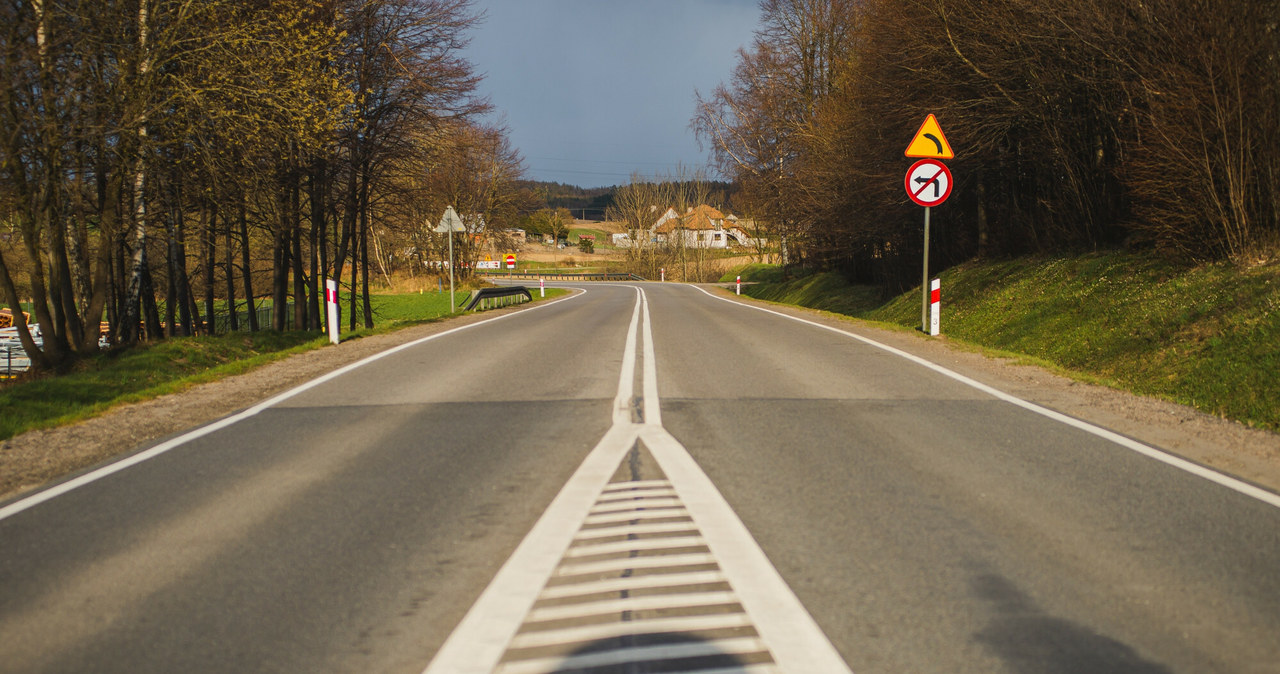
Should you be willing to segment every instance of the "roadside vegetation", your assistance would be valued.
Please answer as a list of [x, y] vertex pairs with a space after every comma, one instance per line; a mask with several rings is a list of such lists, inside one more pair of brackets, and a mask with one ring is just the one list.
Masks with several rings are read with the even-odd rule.
[[[1154, 255], [1109, 252], [1073, 257], [1022, 258], [1000, 261], [971, 261], [942, 272], [942, 333], [948, 338], [1030, 358], [1080, 378], [1193, 406], [1202, 411], [1280, 432], [1280, 263], [1245, 269], [1228, 262], [1188, 267], [1173, 265]], [[919, 289], [888, 297], [872, 286], [851, 284], [831, 271], [784, 279], [781, 267], [754, 265], [743, 270], [744, 294], [761, 299], [808, 307], [906, 328], [919, 328], [920, 300]]]
[[[57, 377], [47, 373], [0, 386], [0, 441], [30, 430], [57, 426], [88, 418], [119, 404], [140, 401], [183, 390], [194, 385], [238, 374], [291, 355], [328, 346], [328, 338], [320, 331], [268, 331], [236, 332], [211, 336], [179, 337], [140, 344], [133, 349], [109, 351], [78, 360], [73, 370]], [[342, 333], [345, 341], [443, 319], [449, 315], [449, 292], [370, 295], [378, 326]], [[471, 295], [466, 289], [456, 292], [456, 302], [460, 309]], [[548, 288], [547, 299], [559, 297], [568, 291]]]

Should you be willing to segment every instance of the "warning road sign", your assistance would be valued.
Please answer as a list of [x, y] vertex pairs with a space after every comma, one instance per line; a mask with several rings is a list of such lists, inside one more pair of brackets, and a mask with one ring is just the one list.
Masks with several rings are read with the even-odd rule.
[[927, 207], [935, 206], [944, 202], [949, 196], [952, 190], [952, 177], [948, 168], [940, 162], [932, 159], [922, 159], [914, 164], [907, 173], [905, 181], [905, 187], [908, 195], [916, 204]]
[[954, 158], [954, 154], [934, 115], [929, 114], [904, 153], [906, 157], [919, 158], [948, 159]]

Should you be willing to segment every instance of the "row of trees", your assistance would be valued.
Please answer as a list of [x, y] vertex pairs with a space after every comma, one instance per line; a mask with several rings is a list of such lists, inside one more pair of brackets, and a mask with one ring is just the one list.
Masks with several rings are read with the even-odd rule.
[[1276, 249], [1280, 231], [1280, 117], [1280, 3], [1238, 0], [763, 0], [756, 40], [740, 56], [731, 80], [699, 98], [692, 125], [711, 150], [718, 169], [738, 182], [748, 214], [769, 221], [782, 241], [785, 258], [841, 268], [857, 279], [897, 287], [918, 278], [921, 215], [903, 191], [904, 149], [927, 114], [936, 113], [957, 156], [950, 164], [956, 179], [954, 195], [934, 212], [940, 235], [933, 259], [943, 266], [974, 256], [1036, 253], [1127, 244], [1149, 246], [1184, 259], [1245, 258]]
[[98, 348], [101, 318], [107, 317], [111, 342], [126, 346], [143, 337], [213, 331], [215, 326], [237, 330], [237, 303], [270, 296], [271, 326], [258, 326], [255, 312], [248, 312], [249, 328], [320, 328], [322, 279], [341, 278], [351, 291], [350, 320], [373, 325], [368, 296], [370, 269], [393, 255], [382, 243], [409, 248], [393, 252], [425, 260], [435, 243], [427, 232], [448, 204], [493, 224], [512, 212], [522, 162], [503, 131], [477, 122], [489, 104], [475, 93], [479, 78], [459, 53], [479, 17], [465, 0], [7, 0], [0, 5], [0, 68], [6, 81], [0, 113], [0, 297], [20, 316], [20, 302], [28, 298], [44, 344], [40, 348], [24, 324], [19, 333], [37, 368], [56, 368]]

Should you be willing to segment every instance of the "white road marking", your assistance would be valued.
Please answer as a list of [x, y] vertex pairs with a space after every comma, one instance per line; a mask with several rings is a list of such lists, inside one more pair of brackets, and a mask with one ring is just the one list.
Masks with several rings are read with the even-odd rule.
[[565, 552], [564, 559], [570, 559], [597, 556], [622, 552], [639, 552], [669, 550], [686, 548], [705, 547], [705, 540], [700, 536], [649, 538], [607, 543], [593, 543], [570, 548]]
[[504, 314], [455, 328], [394, 347], [338, 369], [280, 394], [233, 415], [201, 427], [75, 478], [20, 499], [0, 509], [0, 521], [89, 484], [161, 455], [185, 444], [252, 417], [271, 407], [354, 370], [403, 350], [453, 334], [515, 316], [521, 316], [587, 294], [585, 291], [517, 312]]
[[574, 540], [578, 541], [634, 535], [687, 532], [695, 530], [691, 522], [687, 523], [633, 524], [585, 529], [578, 534]]
[[641, 519], [666, 519], [687, 517], [687, 510], [682, 506], [659, 507], [643, 510], [635, 510], [593, 515], [589, 516], [583, 523], [587, 525], [624, 522]]
[[742, 613], [699, 615], [584, 626], [524, 633], [514, 638], [511, 647], [515, 649], [523, 649], [595, 641], [623, 636], [631, 636], [648, 634], [690, 632], [734, 629], [753, 626], [748, 615]]
[[664, 480], [648, 480], [646, 481], [637, 481], [621, 483], [615, 483], [607, 486], [604, 491], [605, 494], [624, 493], [641, 492], [655, 489], [660, 490], [665, 489], [669, 489], [669, 483]]
[[725, 582], [725, 578], [720, 571], [703, 571], [698, 572], [655, 574], [554, 586], [545, 588], [541, 595], [545, 599], [557, 599], [584, 596], [600, 593], [630, 591], [641, 589], [672, 588], [690, 585], [709, 584]]
[[689, 566], [702, 566], [716, 563], [715, 557], [709, 553], [693, 553], [656, 557], [640, 557], [629, 559], [617, 559], [594, 562], [567, 563], [556, 569], [556, 575], [561, 577], [581, 575], [587, 575], [632, 569], [673, 568]]
[[546, 672], [616, 666], [634, 662], [658, 662], [673, 659], [729, 655], [746, 655], [764, 650], [764, 645], [756, 638], [743, 638], [706, 642], [636, 647], [570, 656], [566, 658], [550, 658], [505, 664], [499, 671], [503, 674], [538, 674]]
[[654, 498], [641, 501], [633, 501], [629, 500], [624, 503], [614, 501], [593, 507], [590, 514], [597, 515], [625, 513], [630, 513], [657, 508], [675, 506], [680, 504], [680, 500], [673, 498]]
[[611, 492], [606, 492], [607, 496], [601, 498], [598, 502], [602, 504], [609, 503], [626, 503], [635, 501], [638, 499], [649, 499], [659, 497], [666, 497], [675, 496], [675, 492], [669, 487], [662, 488], [654, 487], [622, 492], [617, 491]]
[[527, 617], [527, 621], [532, 623], [581, 618], [593, 616], [617, 614], [626, 611], [639, 611], [653, 609], [668, 609], [731, 605], [740, 603], [738, 597], [734, 592], [722, 591], [720, 592], [697, 592], [681, 594], [669, 594], [606, 600], [537, 609], [532, 610]]
[[1250, 484], [1106, 429], [1025, 400], [975, 380], [920, 357], [851, 332], [744, 302], [715, 295], [700, 287], [691, 286], [712, 298], [745, 308], [763, 312], [846, 336], [905, 359], [1006, 402], [1112, 442], [1135, 452], [1215, 483], [1280, 509], [1280, 495]]
[[[542, 672], [558, 669], [709, 655], [753, 654], [772, 658], [777, 665], [746, 665], [729, 671], [845, 674], [849, 669], [720, 494], [678, 440], [662, 427], [655, 352], [647, 296], [639, 288], [625, 347], [611, 429], [566, 484], [445, 643], [423, 674], [487, 674], [491, 672]], [[653, 609], [740, 604], [760, 638], [734, 638], [684, 644], [635, 647], [549, 658], [501, 662], [508, 648], [526, 648], [530, 632], [515, 633], [532, 623]], [[590, 574], [656, 569], [662, 571], [663, 582], [690, 572], [691, 566], [718, 566], [732, 591], [681, 592], [533, 608], [536, 601], [566, 596], [559, 585], [543, 589], [550, 579], [583, 576], [587, 582], [597, 581]], [[638, 522], [643, 519], [684, 517], [686, 513], [702, 536], [639, 538], [617, 543], [571, 545], [584, 527], [596, 523]], [[663, 489], [661, 482], [606, 484], [637, 441], [643, 442], [666, 475], [677, 497], [644, 498], [643, 490]], [[638, 316], [643, 337], [643, 423], [632, 423]], [[635, 554], [640, 551], [677, 550], [704, 544], [711, 554]], [[629, 554], [627, 558], [581, 561], [572, 558], [606, 554]], [[636, 491], [642, 494], [618, 501], [618, 495]]]

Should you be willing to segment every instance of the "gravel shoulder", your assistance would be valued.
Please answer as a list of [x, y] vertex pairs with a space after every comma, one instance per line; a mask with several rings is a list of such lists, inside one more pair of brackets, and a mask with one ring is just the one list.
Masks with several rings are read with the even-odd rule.
[[[76, 476], [99, 465], [136, 452], [183, 431], [211, 422], [349, 364], [396, 346], [503, 313], [526, 310], [529, 304], [397, 330], [295, 355], [248, 372], [143, 402], [118, 406], [97, 417], [65, 427], [26, 433], [0, 443], [0, 502], [9, 501], [34, 490]], [[1169, 402], [1084, 383], [1039, 368], [989, 356], [939, 338], [876, 328], [810, 310], [770, 305], [773, 310], [831, 324], [919, 356], [1015, 396], [1095, 424], [1273, 491], [1280, 492], [1280, 434], [1254, 429]], [[711, 290], [729, 296], [727, 289]]]

